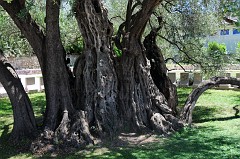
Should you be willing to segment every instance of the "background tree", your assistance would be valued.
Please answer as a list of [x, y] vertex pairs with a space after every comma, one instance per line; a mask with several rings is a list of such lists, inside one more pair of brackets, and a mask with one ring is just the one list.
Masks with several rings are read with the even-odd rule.
[[0, 7], [0, 24], [1, 22], [0, 29], [0, 49], [4, 50], [4, 54], [6, 57], [13, 56], [21, 56], [32, 55], [33, 52], [31, 47], [28, 43], [27, 41], [16, 26], [12, 20], [3, 9], [4, 8]]

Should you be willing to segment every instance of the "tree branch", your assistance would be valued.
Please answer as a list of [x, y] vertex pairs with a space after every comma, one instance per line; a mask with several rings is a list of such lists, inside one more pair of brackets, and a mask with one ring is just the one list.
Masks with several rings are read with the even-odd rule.
[[203, 67], [202, 63], [197, 61], [191, 57], [190, 58], [190, 54], [189, 56], [188, 53], [181, 48], [178, 44], [174, 42], [159, 34], [158, 35], [159, 37], [165, 40], [169, 43], [177, 47], [178, 50], [184, 53], [187, 57], [189, 59], [194, 62], [198, 64], [202, 67]]
[[[184, 71], [184, 72], [188, 72], [190, 71], [186, 71], [184, 67], [178, 62], [172, 58], [167, 58], [166, 60], [165, 58], [165, 63], [166, 63], [170, 60], [174, 61], [175, 63], [181, 67]], [[173, 69], [169, 70], [168, 68], [168, 72], [169, 71], [175, 70]]]
[[136, 15], [136, 16], [132, 21], [130, 32], [132, 34], [129, 36], [133, 37], [137, 37], [135, 38], [140, 39], [147, 23], [155, 8], [155, 7], [159, 5], [162, 1], [156, 0], [144, 0], [142, 3], [142, 9], [137, 12]]

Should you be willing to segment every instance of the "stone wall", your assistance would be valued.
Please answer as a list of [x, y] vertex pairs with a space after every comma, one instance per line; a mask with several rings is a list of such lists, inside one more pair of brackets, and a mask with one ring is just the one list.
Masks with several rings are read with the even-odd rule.
[[[32, 69], [38, 69], [40, 68], [38, 60], [36, 56], [29, 56], [31, 57], [27, 56], [29, 57], [8, 57], [7, 59], [10, 64], [15, 68], [15, 70]], [[75, 61], [78, 57], [80, 55], [67, 55], [66, 59], [67, 58], [70, 58], [70, 61], [69, 66], [73, 66]]]
[[27, 56], [29, 57], [11, 57], [7, 58], [8, 62], [17, 70], [28, 69], [38, 69], [40, 68], [39, 63], [36, 56], [29, 56], [31, 57]]

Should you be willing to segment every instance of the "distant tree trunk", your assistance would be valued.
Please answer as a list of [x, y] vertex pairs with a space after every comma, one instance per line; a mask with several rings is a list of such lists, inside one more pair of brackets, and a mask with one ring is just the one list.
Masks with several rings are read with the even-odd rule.
[[163, 95], [164, 93], [164, 95], [167, 100], [169, 106], [172, 110], [173, 111], [172, 114], [176, 116], [177, 114], [177, 110], [176, 108], [178, 104], [177, 90], [176, 87], [171, 81], [167, 75], [167, 70], [164, 58], [159, 47], [157, 46], [156, 41], [157, 33], [160, 28], [161, 27], [157, 28], [153, 28], [150, 33], [146, 36], [143, 43], [144, 43], [144, 47], [146, 48], [146, 56], [148, 60], [150, 60], [151, 67], [150, 72], [152, 77], [155, 84], [158, 88]]
[[240, 80], [236, 79], [238, 78], [224, 77], [214, 77], [209, 80], [203, 82], [196, 88], [191, 92], [187, 99], [185, 103], [185, 105], [181, 113], [180, 117], [183, 122], [187, 124], [191, 124], [192, 122], [192, 114], [195, 107], [195, 105], [198, 99], [206, 90], [215, 86], [219, 86], [221, 84], [228, 84], [235, 85], [240, 87]]
[[37, 129], [34, 115], [31, 103], [28, 96], [25, 91], [19, 78], [15, 71], [11, 65], [5, 61], [2, 55], [0, 55], [0, 81], [5, 89], [10, 99], [12, 106], [14, 119], [14, 123], [13, 128], [10, 139], [16, 141], [25, 138], [32, 138], [36, 137]]

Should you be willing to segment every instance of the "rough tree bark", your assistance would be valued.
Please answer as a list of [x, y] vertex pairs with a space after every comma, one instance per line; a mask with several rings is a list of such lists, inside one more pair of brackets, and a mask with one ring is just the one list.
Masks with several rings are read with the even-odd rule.
[[185, 105], [182, 111], [181, 110], [180, 119], [186, 124], [191, 124], [192, 122], [192, 114], [195, 107], [195, 105], [198, 99], [201, 95], [204, 92], [208, 89], [213, 87], [218, 86], [221, 84], [229, 84], [233, 85], [240, 86], [240, 80], [236, 78], [226, 77], [214, 77], [210, 79], [201, 83], [198, 87], [193, 90], [188, 97], [185, 103]]
[[12, 105], [14, 121], [13, 128], [10, 138], [10, 140], [15, 142], [24, 138], [30, 138], [32, 139], [36, 137], [37, 133], [37, 128], [31, 103], [26, 93], [18, 76], [13, 68], [5, 59], [0, 52], [0, 81], [5, 89], [10, 99]]
[[144, 0], [142, 3], [142, 8], [137, 13], [133, 14], [133, 10], [134, 6], [133, 1], [129, 1], [128, 6], [126, 21], [124, 24], [124, 28], [120, 31], [122, 37], [117, 39], [122, 39], [122, 41], [119, 41], [117, 45], [121, 44], [122, 54], [119, 60], [117, 70], [119, 82], [119, 105], [120, 115], [125, 126], [127, 125], [129, 128], [133, 128], [136, 130], [149, 129], [153, 129], [159, 132], [164, 134], [177, 129], [182, 126], [178, 121], [178, 119], [173, 116], [173, 110], [169, 107], [166, 99], [156, 86], [150, 73], [151, 66], [149, 62], [146, 57], [146, 53], [143, 46], [141, 42], [141, 38], [144, 31], [146, 25], [154, 9], [161, 1], [157, 0], [147, 1], [149, 0]]
[[75, 8], [77, 21], [84, 40], [84, 50], [81, 56], [82, 56], [76, 68], [75, 74], [76, 78], [76, 88], [77, 102], [76, 107], [81, 110], [84, 110], [87, 116], [87, 121], [92, 132], [99, 135], [103, 137], [107, 135], [113, 136], [115, 133], [118, 126], [117, 107], [117, 103], [116, 99], [117, 95], [117, 78], [111, 57], [112, 53], [111, 46], [111, 39], [113, 30], [112, 25], [108, 20], [107, 15], [107, 11], [103, 7], [99, 0], [81, 0], [77, 2]]
[[[46, 32], [46, 36], [40, 28], [31, 17], [25, 5], [25, 1], [17, 0], [12, 0], [11, 3], [7, 3], [6, 1], [0, 0], [0, 4], [8, 13], [26, 38], [32, 47], [34, 51], [37, 56], [42, 71], [45, 88], [47, 104], [46, 105], [46, 111], [44, 115], [44, 122], [45, 136], [52, 136], [54, 131], [61, 136], [65, 136], [67, 129], [68, 121], [68, 113], [73, 112], [72, 105], [71, 93], [69, 85], [69, 79], [68, 72], [65, 61], [65, 53], [60, 39], [59, 22], [59, 10], [60, 8], [59, 1], [54, 1], [50, 0], [45, 3], [47, 3]], [[24, 11], [24, 17], [20, 18], [19, 13]]]
[[[33, 19], [26, 8], [24, 0], [12, 0], [11, 3], [5, 2], [7, 1], [0, 0], [0, 5], [4, 8], [27, 39], [34, 51], [37, 56], [42, 71], [45, 87], [46, 93], [47, 107], [45, 115], [45, 129], [55, 130], [58, 126], [61, 120], [57, 114], [62, 114], [59, 116], [63, 116], [64, 112], [66, 112], [66, 107], [71, 110], [72, 105], [71, 102], [71, 94], [69, 90], [69, 79], [68, 72], [65, 61], [65, 53], [60, 39], [59, 22], [59, 1], [53, 1], [51, 0], [47, 1], [46, 34], [45, 36], [43, 32]], [[24, 17], [21, 18], [17, 15], [24, 10]]]
[[151, 67], [150, 72], [152, 77], [155, 84], [158, 88], [163, 95], [164, 93], [164, 95], [167, 100], [169, 106], [172, 110], [173, 111], [172, 113], [175, 117], [177, 114], [177, 110], [176, 108], [178, 104], [177, 89], [176, 87], [171, 81], [167, 75], [167, 70], [164, 58], [159, 47], [157, 46], [156, 41], [157, 33], [160, 28], [161, 30], [161, 26], [158, 28], [153, 28], [150, 32], [145, 38], [143, 44], [144, 42], [144, 46], [146, 49], [146, 56], [149, 61], [150, 61]]

